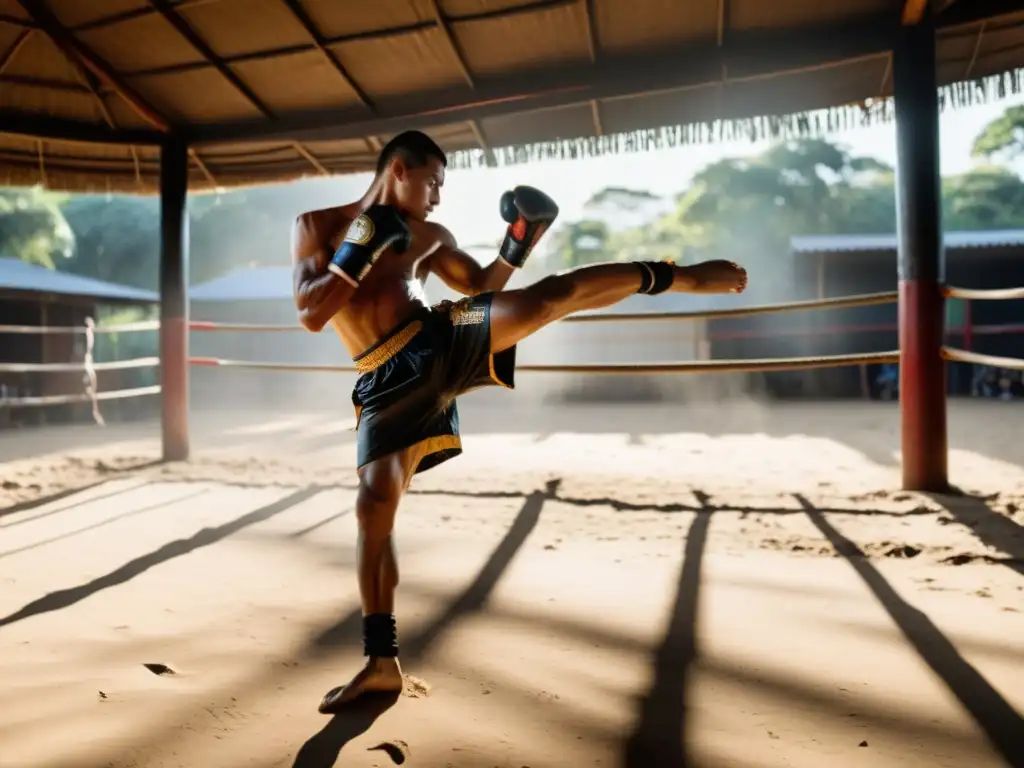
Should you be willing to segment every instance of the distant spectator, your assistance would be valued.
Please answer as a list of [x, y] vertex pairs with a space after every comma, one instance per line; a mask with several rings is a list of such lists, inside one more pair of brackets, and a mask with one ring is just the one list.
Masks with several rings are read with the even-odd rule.
[[885, 400], [897, 399], [899, 392], [899, 368], [897, 364], [888, 363], [881, 366], [875, 381], [879, 398]]

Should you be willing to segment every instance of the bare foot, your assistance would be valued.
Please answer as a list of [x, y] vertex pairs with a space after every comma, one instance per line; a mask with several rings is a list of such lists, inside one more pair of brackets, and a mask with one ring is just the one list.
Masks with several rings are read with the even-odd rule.
[[676, 283], [683, 291], [697, 293], [741, 293], [745, 290], [747, 283], [747, 274], [745, 269], [732, 262], [724, 260], [711, 260], [688, 266], [677, 267], [677, 279]]
[[401, 692], [403, 688], [403, 676], [397, 658], [386, 658], [370, 657], [365, 665], [348, 684], [331, 689], [324, 697], [319, 706], [319, 713], [324, 714], [334, 714], [337, 710], [365, 693], [374, 693], [387, 692], [394, 693]]

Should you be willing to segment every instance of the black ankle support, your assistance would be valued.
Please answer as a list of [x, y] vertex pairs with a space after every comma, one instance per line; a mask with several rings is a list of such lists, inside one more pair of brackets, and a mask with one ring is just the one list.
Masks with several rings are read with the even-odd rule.
[[654, 295], [664, 292], [672, 285], [674, 278], [674, 269], [671, 261], [636, 261], [635, 263], [641, 271], [641, 285], [637, 293], [649, 295]]
[[378, 613], [363, 616], [363, 629], [364, 655], [371, 657], [389, 657], [393, 658], [398, 656], [397, 631], [396, 620], [393, 614]]

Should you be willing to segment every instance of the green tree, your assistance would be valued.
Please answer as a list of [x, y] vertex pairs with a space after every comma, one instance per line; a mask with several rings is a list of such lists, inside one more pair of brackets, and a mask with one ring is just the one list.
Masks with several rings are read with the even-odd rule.
[[1008, 169], [990, 166], [981, 166], [961, 175], [943, 179], [943, 227], [948, 230], [994, 229], [1024, 227], [1024, 186], [1020, 177]]
[[580, 221], [567, 223], [553, 232], [550, 250], [557, 265], [561, 268], [569, 268], [585, 264], [606, 261], [612, 258], [608, 248], [610, 235], [607, 224], [602, 221], [585, 219]]
[[159, 203], [156, 198], [119, 195], [78, 195], [70, 198], [63, 207], [64, 216], [75, 234], [77, 243], [75, 256], [62, 265], [62, 269], [88, 277], [153, 290], [158, 288], [160, 230]]
[[53, 269], [60, 260], [70, 258], [74, 251], [74, 234], [61, 212], [60, 205], [65, 196], [36, 187], [24, 188], [0, 188], [0, 255], [16, 257], [21, 260]]
[[1011, 161], [1018, 159], [1024, 152], [1024, 106], [1015, 106], [1009, 108], [999, 117], [987, 124], [975, 139], [971, 153], [976, 157], [991, 160], [1000, 159]]

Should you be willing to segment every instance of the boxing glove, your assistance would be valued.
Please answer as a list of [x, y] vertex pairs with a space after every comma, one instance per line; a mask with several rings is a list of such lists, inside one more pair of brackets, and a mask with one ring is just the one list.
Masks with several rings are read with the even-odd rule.
[[355, 286], [364, 278], [383, 251], [390, 246], [399, 254], [403, 253], [410, 244], [411, 234], [403, 218], [397, 209], [387, 205], [376, 204], [371, 206], [350, 224], [340, 245], [328, 266], [329, 270]]
[[559, 212], [558, 206], [549, 196], [537, 189], [527, 186], [518, 186], [512, 190], [505, 192], [500, 199], [500, 212], [502, 217], [509, 225], [499, 251], [500, 258], [514, 268], [521, 268], [535, 245], [555, 220]]

